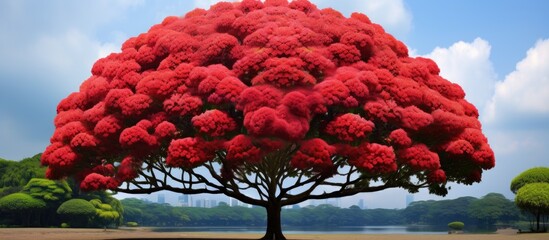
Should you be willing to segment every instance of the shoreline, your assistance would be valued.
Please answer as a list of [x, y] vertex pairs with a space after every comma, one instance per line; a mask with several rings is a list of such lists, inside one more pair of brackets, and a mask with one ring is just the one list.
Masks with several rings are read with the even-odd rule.
[[[198, 239], [203, 240], [216, 239], [229, 240], [252, 239], [260, 239], [264, 234], [246, 233], [195, 232], [153, 232], [150, 228], [144, 227], [137, 227], [138, 228], [105, 229], [49, 228], [0, 228], [0, 239], [13, 240], [28, 240], [33, 239], [56, 240], [133, 240], [171, 239], [192, 240]], [[518, 234], [516, 229], [502, 229], [492, 234], [436, 234], [432, 235], [420, 234], [285, 234], [289, 240], [360, 240], [365, 239], [388, 240], [437, 240], [439, 239], [446, 240], [542, 240], [549, 239], [549, 233], [522, 234]]]

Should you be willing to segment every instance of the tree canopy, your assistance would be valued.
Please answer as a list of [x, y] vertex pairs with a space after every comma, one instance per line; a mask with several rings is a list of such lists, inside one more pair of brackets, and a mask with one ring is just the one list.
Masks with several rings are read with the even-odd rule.
[[515, 199], [515, 202], [518, 207], [529, 212], [533, 214], [535, 218], [536, 227], [532, 230], [539, 231], [547, 231], [547, 216], [549, 216], [549, 183], [545, 182], [539, 183], [529, 183], [518, 189]]
[[96, 214], [96, 209], [94, 205], [88, 201], [81, 199], [71, 199], [58, 206], [57, 213], [61, 215], [68, 221], [70, 226], [77, 227], [86, 227], [89, 222], [90, 218], [94, 217]]
[[14, 193], [0, 198], [0, 216], [4, 217], [7, 223], [23, 226], [35, 226], [39, 225], [40, 214], [45, 210], [47, 206], [45, 202], [39, 199], [34, 198], [28, 194], [22, 193]]
[[307, 0], [265, 0], [244, 0], [236, 3], [220, 2], [208, 10], [196, 9], [181, 17], [168, 17], [145, 33], [127, 40], [120, 51], [97, 61], [92, 68], [92, 76], [83, 82], [78, 92], [73, 93], [59, 103], [54, 124], [56, 129], [40, 161], [48, 167], [48, 178], [75, 177], [83, 190], [111, 189], [131, 193], [147, 193], [166, 190], [189, 194], [198, 193], [224, 194], [246, 203], [266, 207], [268, 218], [266, 239], [285, 239], [280, 229], [280, 208], [309, 200], [341, 197], [399, 187], [414, 192], [427, 187], [433, 194], [446, 195], [448, 182], [470, 184], [481, 181], [482, 172], [495, 166], [494, 154], [481, 130], [477, 109], [467, 101], [461, 87], [441, 77], [437, 65], [430, 59], [410, 57], [406, 46], [389, 34], [363, 14], [353, 13], [349, 19], [333, 9], [319, 9]]
[[547, 227], [546, 223], [549, 216], [549, 168], [545, 167], [537, 167], [535, 168], [529, 169], [523, 172], [513, 179], [511, 183], [511, 190], [516, 194], [515, 203], [519, 208], [532, 214], [534, 220], [531, 228], [534, 231], [547, 231]]
[[62, 202], [70, 198], [71, 198], [72, 190], [69, 186], [65, 180], [56, 181], [42, 178], [32, 178], [25, 186], [22, 191], [23, 192], [28, 194], [35, 198], [43, 200], [47, 202]]
[[519, 215], [518, 210], [514, 207], [514, 203], [505, 197], [501, 194], [497, 193], [491, 193], [478, 200], [471, 202], [468, 211], [470, 216], [477, 220], [482, 224], [487, 225], [492, 225], [499, 221], [504, 221], [510, 219], [516, 219]]
[[41, 154], [37, 154], [32, 157], [23, 159], [19, 161], [12, 161], [0, 159], [0, 197], [13, 193], [18, 192], [23, 189], [22, 188], [30, 179], [35, 178], [44, 178], [45, 174], [46, 168], [41, 166], [40, 162]]
[[532, 183], [522, 186], [518, 191], [515, 199], [516, 203], [520, 208], [533, 210], [542, 212], [549, 215], [549, 183]]
[[0, 199], [0, 210], [7, 212], [14, 212], [27, 213], [38, 210], [46, 208], [46, 204], [43, 200], [36, 199], [29, 195], [24, 193], [15, 193], [4, 197]]
[[512, 192], [516, 194], [519, 189], [525, 185], [531, 183], [538, 183], [542, 182], [549, 183], [549, 168], [547, 167], [536, 167], [527, 170], [523, 172], [517, 176], [512, 180], [510, 188]]

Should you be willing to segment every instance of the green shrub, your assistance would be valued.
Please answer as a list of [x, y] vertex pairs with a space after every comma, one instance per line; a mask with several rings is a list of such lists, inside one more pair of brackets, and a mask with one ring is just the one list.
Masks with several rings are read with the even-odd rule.
[[521, 188], [525, 185], [533, 183], [549, 183], [549, 168], [547, 167], [537, 167], [526, 170], [517, 176], [512, 180], [510, 188], [512, 192], [516, 194], [520, 188]]
[[128, 222], [125, 224], [129, 227], [138, 227], [139, 226], [137, 222]]
[[43, 200], [36, 199], [29, 195], [24, 193], [14, 193], [0, 199], [0, 208], [7, 212], [33, 211], [46, 208], [46, 204]]
[[96, 210], [93, 204], [83, 199], [71, 199], [61, 204], [57, 210], [57, 213], [64, 217], [65, 220], [69, 221], [70, 225], [74, 227], [86, 227], [88, 224], [88, 220], [96, 214]]
[[61, 223], [60, 227], [63, 228], [70, 228], [70, 225], [66, 223]]
[[463, 222], [455, 221], [450, 223], [449, 222], [448, 227], [451, 228], [452, 230], [456, 230], [458, 231], [463, 229], [464, 228], [464, 224]]

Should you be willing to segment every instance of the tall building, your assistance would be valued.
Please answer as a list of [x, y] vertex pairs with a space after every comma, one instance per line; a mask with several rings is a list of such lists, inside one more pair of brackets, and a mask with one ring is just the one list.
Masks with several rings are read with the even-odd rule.
[[209, 199], [211, 200], [206, 200], [206, 207], [208, 208], [212, 208], [217, 206], [217, 201], [213, 199]]
[[414, 196], [410, 194], [409, 193], [406, 197], [406, 207], [408, 207], [414, 200]]
[[192, 199], [190, 195], [183, 194], [178, 197], [178, 206], [191, 207], [192, 207]]
[[205, 202], [207, 202], [203, 199], [197, 199], [195, 202], [194, 208], [195, 207], [199, 207], [203, 208], [206, 207]]
[[230, 206], [233, 207], [237, 206], [239, 205], [239, 201], [237, 199], [231, 198], [230, 199]]
[[164, 204], [165, 202], [165, 195], [163, 194], [158, 194], [158, 197], [157, 202], [161, 204]]

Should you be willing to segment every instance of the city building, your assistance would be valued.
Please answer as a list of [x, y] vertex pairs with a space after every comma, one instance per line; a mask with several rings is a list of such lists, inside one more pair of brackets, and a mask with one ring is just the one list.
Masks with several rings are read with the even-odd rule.
[[410, 194], [409, 193], [406, 197], [406, 207], [408, 207], [414, 200], [414, 196]]
[[166, 203], [165, 199], [165, 195], [163, 194], [158, 194], [157, 198], [158, 196], [157, 203], [163, 204]]

